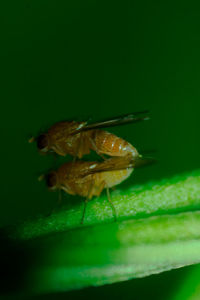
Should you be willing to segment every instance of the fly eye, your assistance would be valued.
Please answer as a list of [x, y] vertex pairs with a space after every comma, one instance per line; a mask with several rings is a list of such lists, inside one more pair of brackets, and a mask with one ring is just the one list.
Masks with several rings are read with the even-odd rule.
[[37, 139], [37, 146], [39, 150], [47, 150], [48, 144], [48, 137], [45, 135], [40, 135]]
[[46, 183], [49, 188], [52, 188], [50, 189], [56, 188], [57, 182], [57, 177], [55, 173], [49, 173], [46, 177]]

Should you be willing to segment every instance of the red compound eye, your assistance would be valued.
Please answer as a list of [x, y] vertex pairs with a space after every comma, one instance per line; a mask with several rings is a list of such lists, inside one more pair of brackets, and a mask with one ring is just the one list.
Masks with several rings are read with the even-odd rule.
[[45, 135], [40, 135], [37, 139], [37, 146], [39, 150], [43, 150], [48, 147], [48, 137]]
[[55, 173], [49, 173], [46, 177], [46, 181], [47, 185], [49, 188], [53, 188], [56, 187], [57, 183], [57, 177]]

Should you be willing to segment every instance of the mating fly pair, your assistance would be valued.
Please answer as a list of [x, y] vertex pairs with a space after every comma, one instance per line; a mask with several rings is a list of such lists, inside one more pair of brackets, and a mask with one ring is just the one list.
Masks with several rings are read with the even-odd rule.
[[[53, 171], [45, 176], [48, 188], [52, 190], [58, 189], [63, 190], [67, 193], [73, 195], [77, 195], [85, 197], [85, 204], [81, 223], [83, 223], [85, 213], [86, 203], [94, 196], [99, 196], [104, 188], [106, 188], [109, 201], [111, 205], [116, 219], [116, 212], [109, 195], [109, 188], [113, 187], [128, 178], [134, 169], [143, 165], [151, 163], [152, 159], [144, 159], [132, 145], [123, 139], [111, 133], [100, 129], [110, 127], [147, 120], [150, 119], [146, 115], [149, 111], [143, 111], [91, 124], [87, 124], [87, 122], [81, 122], [69, 121], [59, 122], [55, 124], [45, 133], [40, 135], [36, 140], [38, 149], [42, 153], [53, 152], [62, 156], [71, 155], [75, 158], [81, 158], [92, 150], [103, 158], [103, 162], [89, 162], [78, 160], [66, 163], [60, 167], [57, 171]], [[31, 138], [28, 142], [32, 142], [36, 139]], [[104, 155], [110, 156], [110, 158], [105, 159]]]

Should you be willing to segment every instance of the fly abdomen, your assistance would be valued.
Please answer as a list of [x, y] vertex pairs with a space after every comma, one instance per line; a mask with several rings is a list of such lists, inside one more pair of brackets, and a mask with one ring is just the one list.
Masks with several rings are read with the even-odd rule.
[[94, 151], [111, 156], [116, 156], [123, 157], [128, 155], [132, 157], [132, 158], [135, 157], [139, 156], [139, 155], [135, 147], [132, 146], [132, 145], [121, 138], [113, 134], [106, 131], [100, 130], [94, 130], [93, 133], [93, 143], [91, 146]]
[[130, 176], [133, 171], [133, 168], [126, 168], [128, 169], [112, 171], [108, 172], [103, 172], [99, 174], [101, 176], [101, 180], [105, 182], [105, 186], [109, 188], [113, 187], [119, 184], [125, 180]]

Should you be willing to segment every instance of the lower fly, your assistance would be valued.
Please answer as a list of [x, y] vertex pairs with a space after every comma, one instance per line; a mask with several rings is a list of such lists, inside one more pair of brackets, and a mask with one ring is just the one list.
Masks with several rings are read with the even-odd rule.
[[109, 191], [109, 188], [113, 187], [119, 184], [125, 180], [130, 176], [133, 171], [133, 169], [153, 162], [153, 159], [143, 159], [140, 157], [133, 159], [129, 157], [113, 157], [101, 162], [91, 162], [81, 161], [69, 162], [64, 164], [59, 168], [55, 171], [51, 171], [50, 173], [45, 176], [47, 186], [51, 190], [63, 190], [67, 193], [73, 195], [78, 195], [84, 197], [85, 201], [83, 213], [81, 220], [81, 224], [83, 224], [85, 215], [86, 207], [87, 202], [95, 196], [99, 196], [105, 188], [107, 191], [108, 200], [112, 208], [113, 212], [113, 216], [116, 221], [117, 217], [117, 213], [114, 204], [112, 203]]

